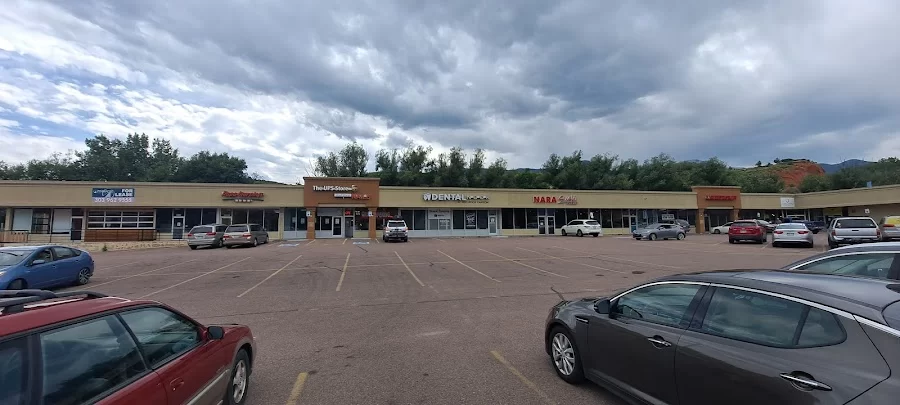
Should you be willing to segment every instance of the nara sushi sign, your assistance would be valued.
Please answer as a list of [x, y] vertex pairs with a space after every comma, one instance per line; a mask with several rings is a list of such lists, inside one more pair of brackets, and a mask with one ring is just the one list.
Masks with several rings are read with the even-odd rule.
[[554, 204], [573, 205], [577, 205], [577, 197], [573, 195], [567, 196], [562, 195], [560, 196], [533, 196], [533, 203], [538, 204]]

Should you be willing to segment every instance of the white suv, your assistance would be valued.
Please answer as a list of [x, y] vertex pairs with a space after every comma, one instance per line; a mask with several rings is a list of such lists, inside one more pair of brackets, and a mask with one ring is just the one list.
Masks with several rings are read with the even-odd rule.
[[602, 228], [598, 221], [590, 219], [579, 219], [577, 220], [573, 220], [561, 228], [561, 236], [575, 235], [581, 237], [587, 234], [589, 234], [595, 237], [602, 235]]
[[408, 242], [408, 229], [407, 225], [404, 220], [388, 220], [388, 221], [383, 231], [383, 241], [387, 242], [391, 240], [401, 240], [404, 242]]

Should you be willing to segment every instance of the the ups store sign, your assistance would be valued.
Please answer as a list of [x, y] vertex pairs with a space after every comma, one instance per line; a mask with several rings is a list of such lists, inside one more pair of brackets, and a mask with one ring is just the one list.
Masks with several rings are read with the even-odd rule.
[[304, 177], [304, 206], [313, 207], [325, 204], [329, 205], [379, 207], [379, 178], [332, 178]]

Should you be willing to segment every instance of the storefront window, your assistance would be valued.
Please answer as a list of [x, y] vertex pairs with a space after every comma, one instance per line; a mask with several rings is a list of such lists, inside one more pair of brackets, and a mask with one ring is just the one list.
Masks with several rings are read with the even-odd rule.
[[484, 210], [478, 210], [480, 211], [476, 211], [476, 219], [477, 229], [488, 229], [488, 212]]
[[589, 218], [593, 219], [601, 223], [602, 224], [602, 219], [601, 210], [599, 209], [590, 209], [589, 212]]
[[6, 212], [6, 208], [0, 207], [0, 231], [6, 230], [5, 228]]
[[218, 219], [218, 210], [214, 208], [202, 209], [202, 224], [213, 224], [217, 223]]
[[476, 211], [468, 210], [466, 211], [465, 212], [465, 228], [468, 229], [476, 229], [477, 227]]
[[172, 223], [173, 209], [156, 209], [156, 231], [163, 233], [168, 233], [172, 232]]
[[614, 209], [610, 211], [611, 223], [611, 228], [624, 228], [629, 226], [623, 223], [623, 210], [627, 214], [628, 210]]
[[363, 208], [357, 208], [353, 210], [354, 222], [354, 226], [355, 230], [369, 230], [369, 220], [368, 211]]
[[265, 209], [264, 212], [264, 219], [261, 223], [268, 232], [277, 232], [279, 229], [279, 213], [274, 209]]
[[232, 224], [248, 224], [248, 211], [245, 209], [233, 209], [232, 212]]
[[31, 233], [36, 234], [50, 234], [50, 228], [51, 218], [50, 209], [34, 209], [32, 215]]
[[393, 219], [399, 217], [399, 208], [380, 208], [377, 212], [376, 226], [376, 230], [383, 230], [388, 220]]
[[515, 229], [514, 222], [514, 210], [510, 208], [501, 209], [501, 225], [502, 229]]
[[264, 210], [260, 209], [249, 209], [248, 212], [248, 216], [247, 223], [256, 224], [263, 224], [264, 220]]
[[414, 230], [426, 230], [426, 226], [427, 210], [414, 210], [414, 221], [413, 225], [411, 229]]
[[555, 216], [555, 226], [556, 228], [560, 228], [567, 224], [566, 211], [565, 209], [556, 209]]
[[466, 229], [465, 212], [464, 210], [453, 210], [453, 229], [458, 230], [462, 230]]
[[538, 229], [537, 209], [532, 208], [528, 208], [526, 211], [526, 218], [527, 228], [532, 229]]
[[401, 210], [401, 216], [402, 218], [410, 229], [412, 230], [413, 228], [414, 220], [413, 222], [414, 216], [414, 210], [408, 209], [405, 209]]
[[[89, 229], [120, 228], [149, 229], [153, 229], [155, 221], [154, 215], [154, 211], [92, 211], [88, 212], [87, 227]], [[168, 224], [166, 232], [171, 232], [171, 217], [168, 217]]]
[[515, 220], [514, 221], [515, 229], [527, 229], [527, 225], [526, 210], [523, 208], [515, 208], [514, 211], [514, 216]]

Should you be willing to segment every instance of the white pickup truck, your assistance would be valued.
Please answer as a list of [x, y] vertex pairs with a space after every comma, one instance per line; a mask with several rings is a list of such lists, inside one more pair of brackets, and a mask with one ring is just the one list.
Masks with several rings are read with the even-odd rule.
[[877, 242], [881, 241], [881, 232], [876, 222], [871, 217], [841, 217], [833, 220], [830, 227], [828, 235], [828, 244], [830, 248], [834, 248], [844, 245]]

